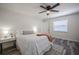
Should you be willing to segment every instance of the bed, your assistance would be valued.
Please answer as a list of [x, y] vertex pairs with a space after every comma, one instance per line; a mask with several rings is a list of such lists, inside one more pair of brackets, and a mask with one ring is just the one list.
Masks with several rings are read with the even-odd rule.
[[16, 42], [17, 40], [17, 44], [19, 48], [22, 55], [42, 55], [49, 50], [50, 50], [51, 46], [51, 42], [48, 40], [47, 36], [38, 36], [35, 34], [30, 34], [28, 35], [20, 35], [18, 36]]

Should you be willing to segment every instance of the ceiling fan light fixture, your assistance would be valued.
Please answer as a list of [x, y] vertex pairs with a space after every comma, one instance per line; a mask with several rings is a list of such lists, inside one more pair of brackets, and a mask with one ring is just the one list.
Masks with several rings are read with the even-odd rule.
[[47, 11], [47, 13], [50, 13], [50, 11]]
[[46, 12], [48, 16], [50, 13], [50, 11], [49, 11]]

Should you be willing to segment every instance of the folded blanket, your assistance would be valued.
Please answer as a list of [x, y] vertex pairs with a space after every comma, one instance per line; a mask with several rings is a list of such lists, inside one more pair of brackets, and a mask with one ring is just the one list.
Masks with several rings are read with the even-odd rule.
[[39, 36], [47, 36], [49, 41], [52, 42], [52, 40], [55, 38], [53, 37], [48, 33], [40, 33], [36, 35]]

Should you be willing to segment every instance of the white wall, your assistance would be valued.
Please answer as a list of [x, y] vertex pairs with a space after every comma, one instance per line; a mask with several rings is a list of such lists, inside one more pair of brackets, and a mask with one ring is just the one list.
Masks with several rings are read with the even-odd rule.
[[48, 22], [46, 21], [41, 21], [43, 22], [42, 26], [43, 28], [42, 27], [42, 32], [48, 32]]
[[[77, 14], [76, 14], [65, 16], [60, 17], [56, 18], [53, 19], [53, 18], [47, 20], [51, 20], [50, 21], [50, 33], [54, 36], [58, 38], [66, 39], [66, 40], [79, 41], [79, 13]], [[60, 20], [66, 20], [67, 18], [68, 22], [68, 32], [54, 32], [53, 29], [53, 21]], [[47, 22], [48, 22], [49, 21], [47, 21]], [[47, 29], [48, 29], [48, 28], [47, 27]]]
[[42, 21], [41, 20], [36, 18], [32, 16], [30, 16], [23, 14], [18, 13], [10, 10], [0, 9], [0, 27], [10, 27], [12, 31], [13, 30], [18, 30], [16, 31], [23, 30], [32, 30], [35, 25], [37, 27], [39, 32], [41, 31], [42, 23]]

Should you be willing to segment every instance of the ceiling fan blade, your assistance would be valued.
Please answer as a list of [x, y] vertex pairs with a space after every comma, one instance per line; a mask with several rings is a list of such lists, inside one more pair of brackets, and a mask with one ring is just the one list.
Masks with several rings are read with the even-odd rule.
[[51, 9], [56, 7], [60, 5], [60, 3], [59, 3], [55, 4], [55, 5], [51, 7]]
[[57, 10], [51, 10], [49, 11], [56, 12], [60, 12]]
[[46, 9], [46, 6], [45, 8], [42, 4], [40, 7], [41, 7], [45, 9]]
[[39, 14], [45, 12], [47, 11], [41, 11], [43, 12], [39, 12]]

